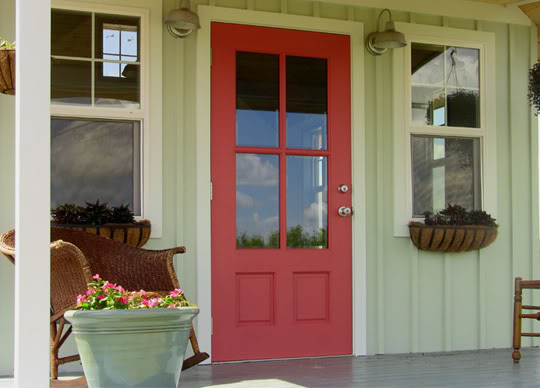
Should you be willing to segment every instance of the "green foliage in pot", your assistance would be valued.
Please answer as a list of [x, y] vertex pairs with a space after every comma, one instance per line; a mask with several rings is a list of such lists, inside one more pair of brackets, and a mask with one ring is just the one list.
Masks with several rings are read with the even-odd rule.
[[128, 205], [121, 205], [113, 208], [109, 208], [107, 203], [102, 203], [98, 200], [94, 203], [86, 202], [86, 207], [82, 207], [75, 204], [63, 204], [52, 210], [51, 213], [54, 222], [59, 224], [88, 225], [121, 224], [128, 224], [135, 223], [134, 214], [130, 209]]
[[540, 62], [537, 62], [529, 71], [528, 97], [530, 104], [536, 109], [536, 114], [540, 113]]
[[15, 49], [16, 47], [16, 46], [15, 42], [12, 43], [0, 36], [0, 49]]
[[498, 226], [495, 219], [491, 217], [491, 215], [482, 210], [473, 210], [469, 211], [461, 206], [448, 204], [447, 208], [435, 213], [429, 212], [424, 213], [424, 223], [431, 226], [438, 225], [454, 225], [458, 226], [465, 225], [490, 226]]
[[147, 292], [143, 290], [130, 292], [125, 290], [121, 285], [113, 284], [100, 278], [100, 274], [96, 274], [88, 285], [88, 289], [86, 293], [77, 297], [77, 310], [103, 310], [165, 308], [188, 307], [194, 306], [185, 297], [182, 289], [175, 289], [164, 296], [154, 292]]

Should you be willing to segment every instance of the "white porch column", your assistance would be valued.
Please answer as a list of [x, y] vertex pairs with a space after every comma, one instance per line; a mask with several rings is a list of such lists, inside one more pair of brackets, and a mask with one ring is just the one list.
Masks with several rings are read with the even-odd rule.
[[15, 176], [16, 184], [15, 218], [16, 238], [15, 295], [15, 384], [17, 388], [37, 388], [49, 386], [49, 333], [50, 303], [50, 116], [50, 0], [16, 0], [16, 172]]

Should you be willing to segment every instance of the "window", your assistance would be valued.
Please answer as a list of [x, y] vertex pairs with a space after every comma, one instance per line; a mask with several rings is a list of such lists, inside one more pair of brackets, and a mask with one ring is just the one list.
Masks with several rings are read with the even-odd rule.
[[424, 212], [434, 212], [445, 208], [449, 203], [458, 204], [468, 209], [484, 209], [496, 217], [497, 190], [496, 179], [496, 124], [494, 35], [492, 33], [404, 23], [399, 23], [398, 29], [404, 32], [409, 45], [404, 49], [393, 51], [394, 201], [394, 236], [408, 236], [408, 221], [423, 218]]
[[[458, 204], [470, 210], [481, 208], [481, 151], [479, 134], [471, 132], [470, 137], [455, 137], [453, 127], [470, 128], [480, 128], [480, 49], [411, 42], [410, 48], [411, 128], [410, 134], [411, 152], [413, 217], [422, 217], [425, 212], [434, 212], [445, 208], [449, 203]], [[438, 136], [433, 136], [432, 127], [446, 127]]]
[[113, 206], [128, 204], [137, 217], [144, 217], [143, 158], [148, 108], [144, 106], [142, 76], [143, 61], [141, 42], [142, 16], [113, 14], [82, 10], [52, 9], [51, 50], [51, 99], [53, 115], [51, 119], [51, 204], [53, 208], [64, 203], [82, 204], [99, 200]]

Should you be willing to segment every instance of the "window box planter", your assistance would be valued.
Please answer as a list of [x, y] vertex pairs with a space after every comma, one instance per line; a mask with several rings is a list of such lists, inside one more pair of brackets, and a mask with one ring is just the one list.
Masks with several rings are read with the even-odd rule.
[[195, 307], [149, 309], [82, 311], [72, 310], [65, 313], [65, 317], [71, 324], [89, 388], [122, 387], [177, 387], [181, 373], [182, 365], [193, 318], [199, 313], [199, 309]]
[[0, 93], [11, 95], [15, 95], [15, 56], [16, 52], [15, 49], [7, 48], [0, 48]]
[[68, 228], [83, 231], [113, 240], [125, 243], [137, 247], [141, 247], [145, 245], [150, 237], [151, 233], [151, 223], [147, 220], [143, 220], [138, 222], [129, 224], [110, 224], [96, 225], [66, 224], [52, 223], [53, 228], [54, 227]]
[[498, 226], [455, 225], [428, 225], [418, 222], [409, 222], [409, 228], [410, 236], [413, 243], [418, 249], [423, 250], [443, 252], [460, 252], [476, 250], [484, 248], [490, 245], [496, 238], [498, 234]]

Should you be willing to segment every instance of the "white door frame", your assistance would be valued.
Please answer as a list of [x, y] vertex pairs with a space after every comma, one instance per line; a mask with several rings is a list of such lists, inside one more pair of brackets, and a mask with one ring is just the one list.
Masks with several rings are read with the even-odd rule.
[[197, 10], [200, 17], [201, 27], [197, 34], [196, 67], [196, 167], [196, 246], [197, 268], [197, 301], [201, 311], [199, 316], [197, 325], [200, 347], [211, 354], [211, 335], [212, 331], [211, 302], [211, 163], [210, 155], [211, 123], [211, 22], [221, 22], [283, 28], [349, 35], [351, 42], [351, 134], [353, 205], [355, 211], [353, 221], [353, 355], [367, 355], [367, 298], [366, 229], [365, 166], [364, 88], [364, 44], [363, 23], [277, 13], [233, 9], [200, 5]]

